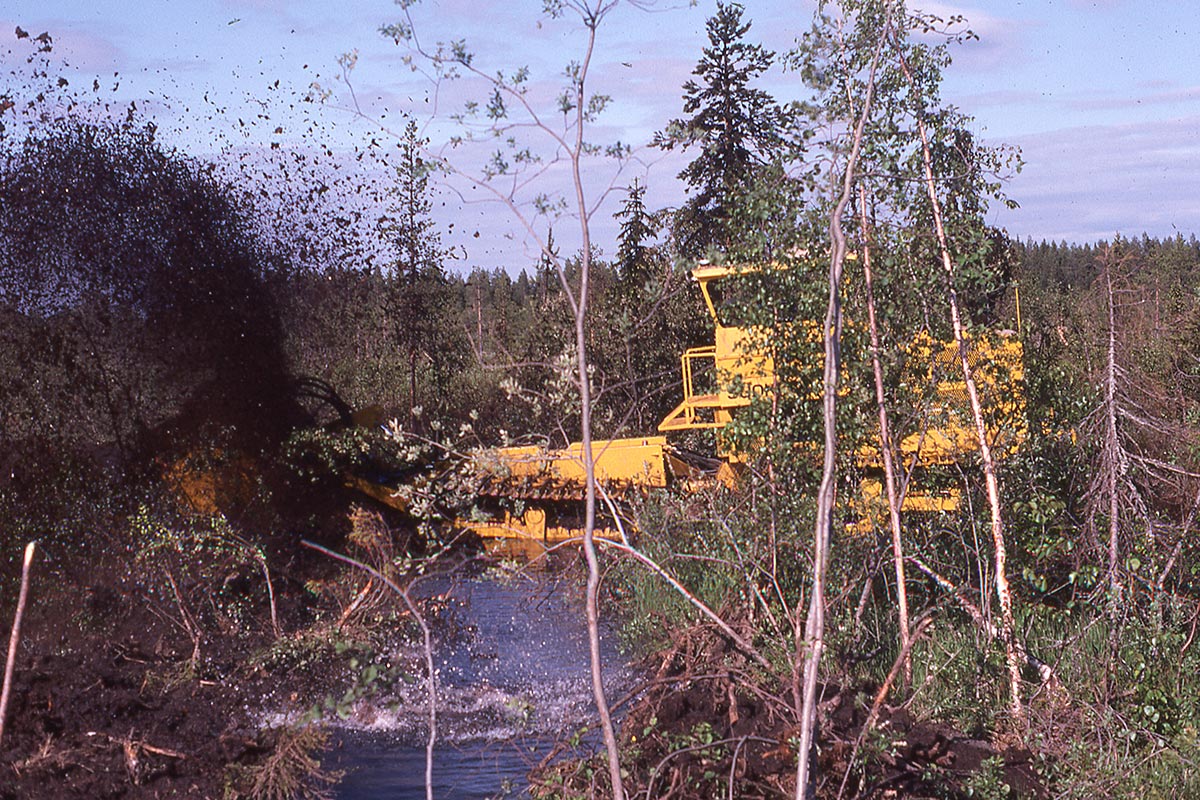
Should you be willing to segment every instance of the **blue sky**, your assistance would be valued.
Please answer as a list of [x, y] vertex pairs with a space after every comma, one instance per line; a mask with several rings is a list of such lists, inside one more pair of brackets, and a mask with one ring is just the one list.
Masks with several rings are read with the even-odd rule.
[[[992, 221], [1019, 238], [1089, 241], [1120, 234], [1165, 236], [1200, 232], [1200, 21], [1177, 4], [1113, 0], [980, 0], [910, 4], [938, 14], [963, 13], [981, 40], [957, 49], [942, 93], [974, 118], [976, 133], [989, 142], [1017, 145], [1025, 155], [1025, 169], [1006, 186], [1020, 210], [994, 209]], [[396, 130], [402, 111], [428, 121], [428, 88], [400, 61], [400, 52], [376, 32], [399, 13], [389, 0], [345, 0], [336, 4], [311, 0], [54, 0], [7, 0], [0, 12], [0, 54], [11, 48], [16, 25], [35, 35], [48, 30], [73, 85], [121, 81], [115, 96], [156, 117], [182, 148], [204, 155], [219, 148], [263, 146], [285, 112], [277, 110], [270, 125], [239, 127], [236, 120], [253, 118], [256, 99], [290, 106], [315, 81], [337, 91], [327, 107], [296, 106], [313, 115], [324, 138], [335, 150], [387, 134], [346, 112], [349, 96], [336, 80], [338, 55], [357, 48], [356, 93], [362, 108]], [[681, 115], [681, 86], [705, 45], [704, 22], [716, 6], [707, 0], [694, 6], [661, 2], [650, 12], [621, 7], [603, 25], [594, 64], [594, 86], [615, 98], [595, 135], [643, 145], [668, 119]], [[536, 91], [547, 97], [565, 61], [577, 54], [580, 40], [568, 25], [539, 22], [538, 0], [423, 0], [418, 9], [427, 41], [465, 37], [487, 69], [530, 66]], [[470, 266], [521, 268], [533, 257], [508, 213], [488, 203], [460, 206], [449, 192], [440, 213], [454, 219]], [[749, 39], [786, 51], [812, 21], [812, 2], [748, 0], [746, 15], [754, 24]], [[590, 173], [594, 194], [611, 182], [621, 187], [636, 175], [650, 187], [650, 204], [675, 204], [683, 195], [674, 177], [683, 162], [677, 156], [643, 149], [638, 163], [618, 176]], [[611, 253], [616, 195], [597, 214], [599, 246]], [[767, 86], [782, 100], [802, 93], [794, 75], [778, 74]], [[459, 100], [453, 87], [438, 98], [443, 117]], [[445, 130], [434, 122], [423, 130], [436, 140]], [[302, 128], [299, 118], [287, 118], [288, 135]]]

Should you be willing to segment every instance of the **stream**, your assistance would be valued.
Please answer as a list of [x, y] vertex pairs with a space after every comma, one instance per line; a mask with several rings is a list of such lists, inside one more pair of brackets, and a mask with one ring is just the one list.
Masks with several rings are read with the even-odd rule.
[[[433, 774], [435, 797], [464, 799], [522, 795], [528, 771], [560, 740], [595, 722], [588, 664], [588, 646], [581, 579], [547, 571], [498, 580], [479, 576], [429, 579], [422, 584], [418, 594], [445, 596], [453, 623], [435, 638], [435, 662], [439, 675], [439, 704]], [[427, 708], [423, 681], [374, 700], [374, 705], [339, 732], [342, 746], [325, 759], [326, 766], [347, 771], [335, 795], [340, 800], [405, 800], [425, 797], [424, 775]], [[627, 692], [636, 678], [617, 651], [615, 631], [608, 627], [601, 631], [606, 691], [611, 704]]]

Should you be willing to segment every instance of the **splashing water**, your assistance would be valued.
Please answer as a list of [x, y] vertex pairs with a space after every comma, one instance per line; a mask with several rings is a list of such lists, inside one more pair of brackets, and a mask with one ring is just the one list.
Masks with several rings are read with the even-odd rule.
[[[434, 644], [439, 683], [438, 734], [434, 760], [434, 792], [436, 797], [485, 798], [523, 787], [529, 769], [543, 759], [555, 743], [594, 723], [586, 628], [581, 591], [557, 575], [544, 573], [503, 581], [480, 578], [430, 580], [421, 593], [446, 595], [455, 602], [457, 626]], [[428, 733], [424, 683], [419, 681], [357, 708], [348, 723], [334, 767], [349, 770], [336, 795], [341, 800], [401, 800], [424, 797], [424, 743]], [[635, 678], [618, 654], [612, 630], [601, 631], [606, 687], [610, 700], [627, 690]]]

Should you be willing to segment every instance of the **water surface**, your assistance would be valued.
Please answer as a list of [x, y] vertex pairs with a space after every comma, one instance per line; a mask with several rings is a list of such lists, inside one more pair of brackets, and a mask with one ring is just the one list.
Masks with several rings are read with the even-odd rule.
[[[481, 576], [431, 578], [419, 588], [422, 595], [445, 595], [449, 611], [439, 623], [434, 655], [439, 677], [438, 739], [434, 758], [434, 789], [436, 798], [479, 799], [522, 790], [528, 770], [545, 756], [556, 741], [594, 724], [583, 600], [578, 579], [545, 572], [499, 580]], [[343, 744], [328, 765], [349, 771], [335, 795], [342, 800], [405, 800], [425, 797], [424, 776], [427, 708], [423, 681], [379, 699], [341, 734]], [[629, 688], [633, 677], [616, 650], [614, 632], [607, 627], [602, 631], [607, 689], [611, 702]]]

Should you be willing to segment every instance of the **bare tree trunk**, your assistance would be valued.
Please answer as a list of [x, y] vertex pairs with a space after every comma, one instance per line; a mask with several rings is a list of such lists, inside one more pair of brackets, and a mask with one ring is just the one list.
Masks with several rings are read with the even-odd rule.
[[[942, 215], [941, 204], [937, 194], [928, 135], [924, 121], [918, 114], [917, 123], [921, 142], [924, 166], [924, 180], [931, 204], [935, 229], [943, 267], [946, 273], [948, 298], [955, 341], [973, 418], [984, 474], [991, 519], [991, 528], [994, 550], [995, 586], [1001, 614], [1000, 632], [1005, 647], [1010, 686], [1010, 711], [1016, 731], [1023, 736], [1026, 728], [1026, 720], [1021, 694], [1021, 661], [1014, 638], [1014, 623], [1012, 597], [1006, 567], [1007, 550], [1000, 501], [999, 487], [977, 388], [968, 358], [968, 345], [964, 333], [955, 285], [956, 276]], [[901, 53], [900, 65], [914, 92], [918, 89], [907, 63]]]
[[409, 414], [408, 422], [410, 430], [416, 431], [417, 383], [416, 371], [417, 357], [417, 348], [410, 344], [408, 353], [409, 381]]
[[0, 689], [0, 742], [2, 742], [7, 708], [15, 666], [16, 654], [19, 645], [21, 624], [27, 600], [31, 566], [36, 547], [36, 542], [30, 542], [26, 547], [24, 557], [22, 574], [17, 604], [11, 630], [8, 650], [6, 659], [2, 689]]
[[[1105, 258], [1105, 271], [1108, 333], [1105, 380], [1106, 448], [1111, 448], [1115, 456], [1119, 455], [1120, 445], [1117, 424], [1116, 371], [1116, 329], [1113, 284], [1111, 270], [1111, 258]], [[1114, 457], [1107, 460], [1106, 483], [1109, 508], [1108, 577], [1110, 589], [1109, 606], [1110, 622], [1113, 627], [1112, 635], [1116, 636], [1116, 623], [1119, 617], [1122, 588], [1118, 572], [1119, 554], [1120, 505], [1118, 494], [1118, 460]]]
[[840, 377], [840, 342], [842, 323], [840, 288], [848, 245], [841, 221], [852, 196], [865, 125], [871, 108], [876, 65], [886, 37], [881, 36], [871, 64], [864, 103], [854, 130], [852, 145], [841, 182], [840, 195], [830, 217], [831, 247], [828, 290], [829, 294], [823, 332], [825, 362], [823, 380], [824, 450], [822, 476], [818, 492], [812, 555], [812, 584], [808, 611], [802, 636], [799, 625], [800, 611], [796, 610], [795, 655], [797, 662], [803, 661], [800, 706], [800, 734], [795, 795], [800, 800], [811, 792], [810, 757], [815, 736], [817, 696], [820, 664], [824, 648], [825, 618], [825, 582], [832, 536], [837, 474], [836, 464], [837, 450], [836, 410], [838, 385]]
[[582, 247], [578, 294], [572, 301], [576, 342], [577, 372], [581, 405], [581, 449], [586, 480], [585, 521], [583, 547], [588, 570], [586, 593], [586, 615], [592, 688], [608, 758], [609, 776], [614, 800], [624, 800], [625, 795], [621, 773], [620, 752], [604, 687], [599, 628], [599, 591], [601, 576], [595, 541], [597, 490], [595, 463], [592, 447], [590, 370], [587, 352], [587, 316], [589, 305], [591, 254], [589, 215], [584, 189], [580, 163], [584, 148], [583, 134], [585, 106], [584, 85], [595, 42], [596, 26], [604, 12], [601, 8], [583, 15], [589, 34], [587, 49], [575, 84], [576, 134], [571, 162], [577, 212], [579, 216]]
[[883, 464], [891, 534], [898, 605], [901, 652], [903, 656], [904, 685], [911, 685], [911, 638], [902, 535], [901, 514], [902, 499], [897, 487], [894, 453], [884, 390], [883, 372], [880, 357], [881, 347], [874, 295], [866, 192], [860, 192], [860, 223], [863, 237], [862, 256], [865, 284], [871, 357], [880, 430], [879, 443], [881, 458]]
[[[585, 55], [567, 69], [571, 84], [568, 109], [555, 108], [563, 123], [562, 130], [537, 111], [523, 83], [482, 70], [461, 53], [448, 58], [439, 50], [431, 53], [422, 48], [413, 31], [408, 2], [401, 3], [406, 19], [399, 37], [408, 41], [413, 49], [438, 68], [452, 62], [453, 68], [440, 76], [460, 70], [489, 83], [496, 97], [503, 98], [492, 121], [491, 133], [511, 137], [517, 128], [529, 128], [545, 134], [554, 144], [554, 161], [569, 161], [574, 193], [572, 207], [579, 220], [581, 237], [581, 259], [578, 286], [572, 287], [564, 268], [554, 251], [551, 237], [540, 237], [530, 217], [521, 212], [516, 195], [517, 186], [528, 190], [531, 184], [514, 179], [504, 191], [490, 181], [495, 175], [473, 176], [439, 156], [435, 159], [453, 173], [464, 178], [508, 207], [530, 236], [539, 241], [544, 257], [554, 264], [573, 316], [576, 353], [576, 373], [580, 394], [580, 422], [581, 454], [586, 482], [583, 548], [588, 570], [586, 605], [592, 687], [608, 757], [612, 793], [615, 800], [625, 800], [617, 741], [603, 685], [599, 635], [599, 604], [600, 568], [595, 543], [597, 489], [591, 422], [592, 403], [587, 345], [587, 328], [590, 286], [591, 250], [589, 218], [594, 208], [589, 208], [581, 171], [582, 158], [596, 152], [584, 139], [584, 127], [597, 111], [584, 92], [599, 26], [604, 17], [618, 5], [617, 0], [561, 0], [544, 4], [544, 11], [553, 18], [567, 11], [577, 14], [588, 35]], [[519, 125], [508, 119], [509, 102], [528, 116]], [[482, 318], [477, 287], [477, 322]], [[482, 333], [479, 329], [477, 346], [482, 353]], [[501, 170], [506, 177], [516, 174]]]

